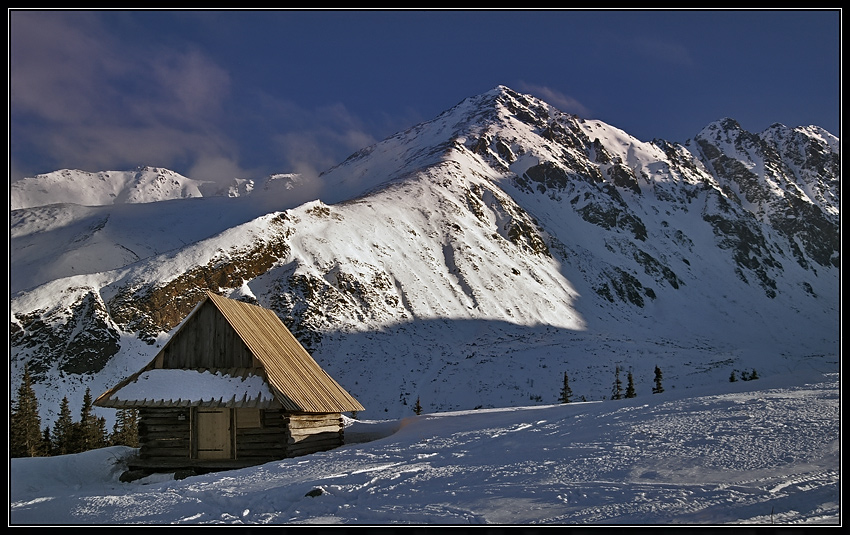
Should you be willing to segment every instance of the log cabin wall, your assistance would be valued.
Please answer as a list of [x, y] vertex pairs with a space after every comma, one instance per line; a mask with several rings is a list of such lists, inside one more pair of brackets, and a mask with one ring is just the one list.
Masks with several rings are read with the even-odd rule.
[[344, 444], [342, 413], [313, 414], [309, 413], [292, 413], [275, 409], [235, 409], [235, 458], [229, 461], [222, 459], [195, 459], [192, 453], [192, 426], [191, 408], [140, 408], [139, 439], [140, 450], [138, 468], [167, 469], [198, 467], [222, 468], [255, 465], [276, 460], [329, 450]]
[[[236, 409], [236, 458], [241, 460], [250, 461], [260, 464], [286, 457], [286, 421], [283, 410]], [[251, 415], [256, 411], [256, 416]]]
[[293, 457], [321, 451], [326, 451], [340, 446], [344, 444], [342, 413], [326, 413], [322, 414], [310, 413], [290, 413], [285, 416], [286, 422], [287, 457]]
[[161, 460], [167, 462], [184, 462], [190, 460], [190, 439], [191, 433], [189, 408], [147, 408], [141, 407], [139, 411], [139, 444], [140, 450], [139, 457], [143, 460]]

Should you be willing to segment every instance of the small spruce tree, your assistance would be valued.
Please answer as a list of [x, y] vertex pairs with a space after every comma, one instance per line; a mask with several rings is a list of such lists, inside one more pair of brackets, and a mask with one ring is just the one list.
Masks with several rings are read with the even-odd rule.
[[572, 395], [572, 392], [569, 383], [568, 376], [567, 372], [564, 372], [563, 379], [563, 384], [561, 389], [559, 398], [559, 402], [564, 403], [570, 403]]
[[729, 382], [736, 382], [737, 380], [737, 378], [734, 370], [730, 373]]
[[636, 397], [635, 389], [634, 388], [633, 375], [631, 371], [629, 371], [627, 377], [627, 386], [625, 396], [625, 398], [632, 398]]
[[107, 426], [105, 417], [101, 416], [99, 417], [95, 417], [95, 424], [94, 441], [91, 449], [95, 449], [109, 446], [109, 434], [107, 430]]
[[105, 419], [94, 414], [93, 409], [92, 397], [90, 392], [90, 388], [87, 388], [84, 395], [80, 416], [80, 421], [77, 423], [75, 437], [74, 452], [81, 452], [104, 447], [107, 445], [107, 436]]
[[54, 455], [53, 450], [54, 449], [51, 438], [51, 434], [49, 426], [46, 426], [42, 432], [42, 440], [43, 456], [49, 456]]
[[423, 411], [422, 407], [420, 403], [420, 399], [418, 396], [414, 407], [414, 412], [416, 415], [420, 415]]
[[662, 393], [664, 390], [662, 384], [662, 373], [659, 367], [656, 364], [655, 371], [655, 376], [654, 381], [655, 385], [652, 390], [652, 394]]
[[11, 411], [9, 425], [9, 443], [10, 457], [35, 457], [45, 455], [44, 443], [38, 406], [38, 401], [32, 385], [31, 377], [27, 366], [25, 364], [23, 380], [18, 390], [17, 398], [11, 405]]
[[56, 455], [64, 455], [72, 452], [72, 443], [74, 426], [67, 396], [65, 396], [60, 403], [59, 415], [54, 423], [51, 439], [53, 447], [53, 453]]
[[751, 373], [749, 377], [751, 381], [752, 380], [755, 380], [759, 378], [758, 374], [755, 368], [753, 368]]
[[622, 382], [620, 378], [620, 367], [616, 365], [615, 370], [615, 381], [613, 386], [611, 400], [618, 400], [622, 398]]

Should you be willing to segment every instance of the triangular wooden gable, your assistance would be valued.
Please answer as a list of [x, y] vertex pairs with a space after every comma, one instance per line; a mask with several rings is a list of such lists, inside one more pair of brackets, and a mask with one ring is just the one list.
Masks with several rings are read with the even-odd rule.
[[322, 369], [291, 333], [273, 311], [262, 307], [230, 299], [208, 292], [206, 298], [195, 307], [152, 361], [144, 368], [100, 396], [94, 403], [100, 406], [118, 406], [114, 400], [110, 401], [121, 388], [138, 379], [143, 372], [155, 369], [184, 369], [207, 370], [237, 369], [244, 375], [246, 370], [254, 370], [256, 375], [263, 375], [275, 397], [287, 412], [328, 413], [364, 410], [363, 406]]

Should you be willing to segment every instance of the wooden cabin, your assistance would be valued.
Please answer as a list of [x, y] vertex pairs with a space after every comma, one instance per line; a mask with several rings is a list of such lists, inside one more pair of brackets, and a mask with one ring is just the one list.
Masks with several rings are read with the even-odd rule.
[[98, 397], [93, 405], [119, 409], [134, 408], [139, 410], [139, 456], [130, 463], [129, 469], [152, 472], [191, 469], [205, 471], [237, 468], [331, 449], [344, 444], [342, 412], [364, 410], [363, 406], [324, 371], [271, 310], [208, 292], [206, 298], [196, 306], [149, 364]]

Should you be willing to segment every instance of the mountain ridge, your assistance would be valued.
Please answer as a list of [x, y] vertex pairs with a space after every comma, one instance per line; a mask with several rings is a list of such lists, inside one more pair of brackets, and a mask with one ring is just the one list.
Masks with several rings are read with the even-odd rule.
[[[136, 370], [207, 289], [271, 307], [331, 374], [368, 407], [396, 417], [417, 394], [434, 409], [460, 409], [518, 403], [541, 396], [533, 385], [549, 380], [552, 369], [577, 368], [575, 384], [594, 399], [604, 395], [607, 369], [624, 364], [643, 374], [661, 361], [683, 388], [701, 380], [725, 378], [734, 367], [759, 366], [761, 372], [837, 357], [838, 336], [839, 202], [837, 141], [815, 127], [784, 129], [774, 124], [761, 135], [748, 134], [729, 118], [711, 123], [687, 146], [656, 140], [645, 143], [610, 125], [565, 114], [542, 101], [503, 86], [463, 101], [435, 118], [360, 151], [322, 174], [323, 199], [265, 211], [250, 203], [251, 195], [148, 203], [150, 208], [175, 203], [201, 220], [209, 207], [230, 215], [172, 247], [72, 277], [55, 279], [12, 296], [12, 371], [29, 361], [42, 383], [107, 385]], [[40, 209], [13, 211], [12, 256], [19, 250], [17, 230]], [[102, 225], [88, 224], [86, 237], [102, 234], [120, 217], [113, 212]], [[35, 237], [26, 245], [41, 250]], [[368, 384], [387, 386], [373, 393]]]

